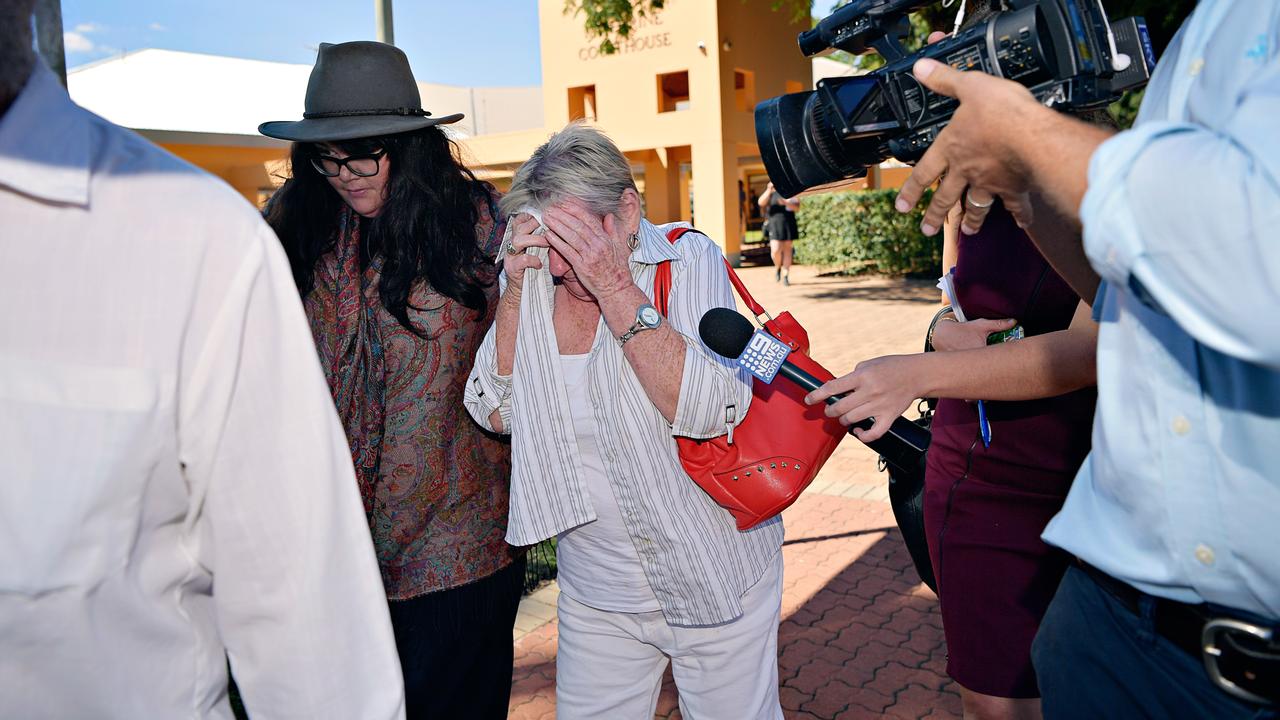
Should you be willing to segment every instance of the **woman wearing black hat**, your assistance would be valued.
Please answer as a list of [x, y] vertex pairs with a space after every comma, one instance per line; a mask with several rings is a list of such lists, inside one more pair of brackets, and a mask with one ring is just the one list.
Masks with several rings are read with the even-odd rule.
[[463, 389], [477, 349], [493, 317], [497, 296], [495, 256], [505, 229], [496, 209], [497, 193], [463, 166], [452, 142], [438, 126], [462, 119], [460, 114], [437, 118], [425, 112], [405, 54], [392, 46], [370, 41], [321, 46], [308, 87], [303, 121], [265, 123], [259, 129], [263, 134], [292, 141], [291, 176], [271, 201], [266, 214], [289, 257], [337, 408], [345, 427], [386, 590], [400, 656], [410, 717], [506, 718], [512, 672], [512, 629], [523, 582], [523, 551], [505, 544], [510, 466], [509, 447], [480, 429], [464, 414]]

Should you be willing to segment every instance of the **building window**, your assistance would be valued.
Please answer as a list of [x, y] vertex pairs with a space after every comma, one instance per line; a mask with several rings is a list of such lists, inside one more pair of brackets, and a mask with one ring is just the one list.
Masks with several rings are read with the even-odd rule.
[[666, 112], [682, 111], [690, 109], [690, 98], [689, 79], [687, 70], [673, 73], [659, 74], [657, 78], [658, 102], [658, 112]]
[[794, 93], [803, 92], [808, 89], [804, 83], [792, 80], [785, 81], [785, 92], [789, 94]]
[[756, 105], [755, 94], [755, 80], [753, 72], [735, 69], [734, 75], [735, 104], [738, 111], [752, 111]]
[[596, 89], [594, 85], [568, 88], [569, 120], [573, 121], [582, 120], [593, 121], [597, 120]]

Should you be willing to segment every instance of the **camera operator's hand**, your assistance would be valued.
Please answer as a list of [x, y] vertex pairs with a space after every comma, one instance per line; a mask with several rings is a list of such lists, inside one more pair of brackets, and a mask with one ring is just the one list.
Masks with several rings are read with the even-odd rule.
[[853, 372], [830, 381], [805, 397], [805, 403], [811, 405], [821, 403], [833, 395], [848, 394], [843, 398], [825, 408], [825, 415], [837, 418], [841, 424], [847, 426], [870, 417], [876, 418], [873, 426], [866, 430], [855, 428], [852, 432], [862, 442], [872, 442], [883, 436], [895, 419], [902, 415], [920, 394], [919, 381], [924, 373], [924, 357], [920, 355], [899, 355], [876, 358], [859, 363]]
[[[915, 76], [931, 90], [960, 100], [960, 105], [949, 124], [941, 133], [905, 182], [896, 205], [900, 212], [907, 212], [919, 202], [924, 190], [943, 178], [921, 222], [924, 234], [933, 236], [941, 227], [948, 210], [961, 200], [966, 188], [978, 189], [977, 203], [982, 205], [988, 196], [1000, 196], [1021, 223], [1027, 221], [1023, 199], [1033, 186], [1050, 198], [1055, 206], [1074, 218], [1087, 184], [1087, 167], [1093, 151], [1110, 135], [1105, 131], [1046, 109], [1023, 85], [979, 72], [962, 72], [932, 60], [921, 60], [915, 64]], [[975, 231], [981, 226], [972, 216], [965, 222], [966, 230]]]
[[[956, 207], [958, 218], [958, 227], [967, 234], [976, 234], [983, 224], [987, 215], [994, 203], [995, 199], [991, 194], [972, 187], [965, 193], [965, 200]], [[950, 34], [940, 31], [934, 31], [927, 37], [927, 44], [933, 44], [948, 38]], [[948, 222], [953, 219], [949, 215]]]

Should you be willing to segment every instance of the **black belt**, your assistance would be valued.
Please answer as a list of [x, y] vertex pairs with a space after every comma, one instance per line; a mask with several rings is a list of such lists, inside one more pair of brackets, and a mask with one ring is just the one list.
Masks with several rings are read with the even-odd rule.
[[1095, 582], [1135, 615], [1141, 615], [1141, 599], [1150, 597], [1154, 602], [1152, 617], [1155, 632], [1204, 664], [1212, 682], [1227, 693], [1244, 701], [1262, 705], [1280, 705], [1280, 635], [1277, 631], [1279, 624], [1261, 625], [1254, 621], [1219, 611], [1206, 605], [1191, 605], [1149, 595], [1077, 559], [1078, 566]]

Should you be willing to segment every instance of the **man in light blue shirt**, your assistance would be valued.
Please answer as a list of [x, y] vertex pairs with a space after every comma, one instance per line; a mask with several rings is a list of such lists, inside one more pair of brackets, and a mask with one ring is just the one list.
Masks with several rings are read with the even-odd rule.
[[1280, 696], [1280, 241], [1280, 4], [1270, 0], [1202, 0], [1163, 58], [1147, 92], [1134, 130], [1112, 135], [1046, 109], [1015, 83], [922, 60], [915, 73], [931, 89], [961, 99], [960, 109], [903, 188], [899, 209], [913, 207], [924, 188], [946, 175], [925, 216], [923, 230], [931, 235], [965, 190], [999, 195], [1016, 214], [1029, 212], [1028, 194], [1083, 225], [1083, 243], [1040, 247], [1074, 286], [1087, 286], [1090, 271], [1104, 280], [1093, 310], [1101, 325], [1098, 352], [1098, 405], [1091, 453], [1062, 509], [1043, 537], [1079, 557], [1082, 564], [1067, 575], [1037, 637], [1034, 657], [1047, 717], [1275, 717]]

